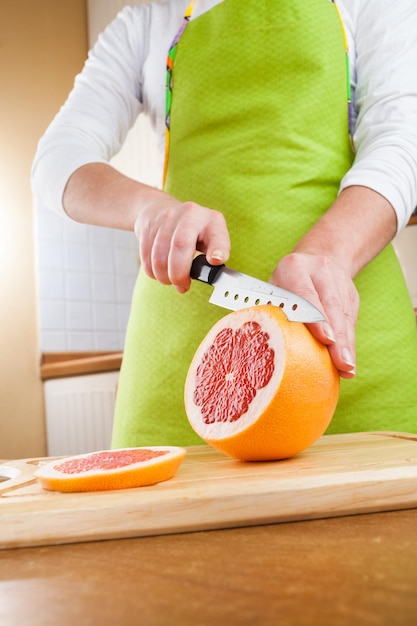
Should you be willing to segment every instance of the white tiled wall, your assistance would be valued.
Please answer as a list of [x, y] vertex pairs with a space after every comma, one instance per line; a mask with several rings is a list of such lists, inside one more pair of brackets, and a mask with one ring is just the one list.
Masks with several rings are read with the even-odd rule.
[[417, 225], [412, 225], [406, 227], [397, 237], [394, 241], [394, 246], [403, 269], [404, 274], [411, 296], [414, 307], [417, 309]]
[[70, 221], [48, 210], [37, 208], [37, 237], [40, 337], [41, 352], [63, 351], [122, 350], [133, 288], [139, 267], [136, 238], [133, 233], [85, 225]]

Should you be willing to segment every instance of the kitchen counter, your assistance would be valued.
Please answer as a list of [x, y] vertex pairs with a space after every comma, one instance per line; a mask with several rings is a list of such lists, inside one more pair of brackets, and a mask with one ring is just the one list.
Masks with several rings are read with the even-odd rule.
[[109, 352], [103, 351], [97, 351], [95, 352], [66, 352], [44, 353], [41, 358], [41, 362], [40, 367], [42, 380], [72, 376], [120, 370], [123, 353], [118, 351]]
[[12, 549], [0, 551], [0, 623], [4, 626], [71, 626], [75, 625], [179, 626], [410, 626], [417, 623], [417, 509], [234, 529], [46, 547]]

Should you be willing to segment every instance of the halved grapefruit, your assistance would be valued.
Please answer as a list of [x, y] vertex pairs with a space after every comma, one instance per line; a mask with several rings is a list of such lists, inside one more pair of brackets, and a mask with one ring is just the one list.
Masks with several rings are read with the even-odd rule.
[[246, 461], [276, 460], [293, 456], [310, 446], [324, 433], [332, 418], [337, 405], [340, 387], [340, 379], [326, 347], [315, 339], [304, 324], [288, 321], [281, 309], [271, 305], [259, 305], [229, 313], [213, 326], [197, 350], [189, 368], [185, 385], [185, 409], [192, 428], [207, 443], [232, 457]]
[[97, 491], [146, 486], [165, 481], [173, 477], [176, 473], [186, 454], [186, 449], [172, 446], [149, 446], [151, 447], [129, 448], [101, 451], [54, 460], [41, 466], [36, 470], [34, 475], [44, 489], [65, 492]]

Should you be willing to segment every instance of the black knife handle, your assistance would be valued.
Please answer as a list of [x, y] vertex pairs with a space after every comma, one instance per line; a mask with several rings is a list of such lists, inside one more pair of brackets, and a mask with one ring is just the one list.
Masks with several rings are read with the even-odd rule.
[[201, 254], [193, 259], [190, 274], [191, 278], [196, 279], [211, 285], [213, 284], [218, 273], [221, 268], [224, 267], [224, 264], [218, 265], [213, 265], [207, 262], [205, 254]]

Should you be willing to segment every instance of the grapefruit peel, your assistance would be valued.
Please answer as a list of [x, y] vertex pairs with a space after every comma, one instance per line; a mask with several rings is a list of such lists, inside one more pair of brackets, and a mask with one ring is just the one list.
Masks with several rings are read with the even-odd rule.
[[150, 446], [146, 447], [105, 450], [53, 460], [42, 465], [35, 471], [34, 476], [44, 489], [53, 491], [68, 492], [101, 491], [132, 488], [152, 485], [171, 479], [177, 472], [186, 454], [186, 450], [180, 447], [170, 446]]

